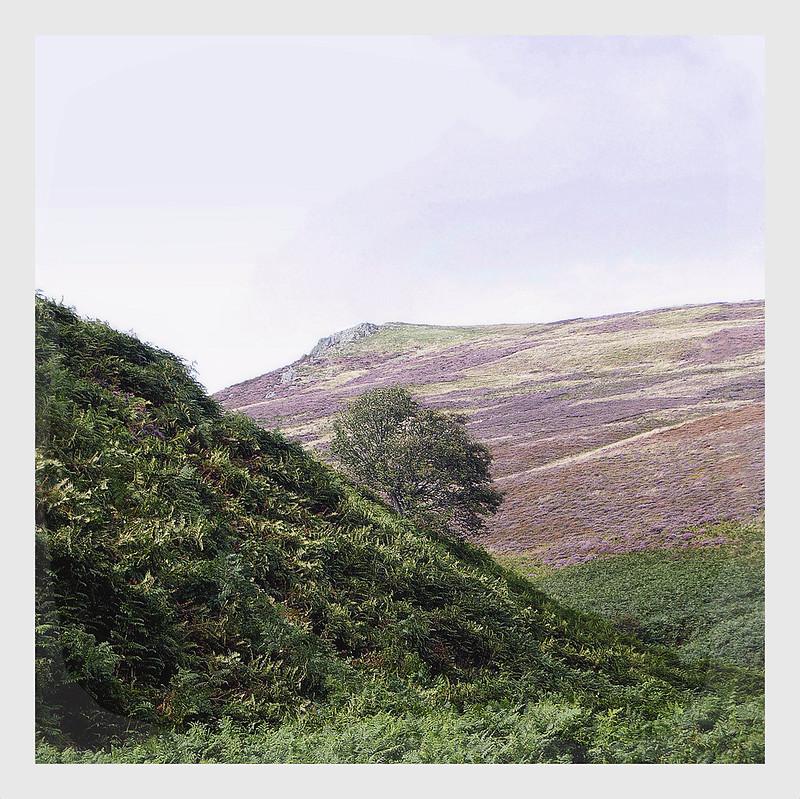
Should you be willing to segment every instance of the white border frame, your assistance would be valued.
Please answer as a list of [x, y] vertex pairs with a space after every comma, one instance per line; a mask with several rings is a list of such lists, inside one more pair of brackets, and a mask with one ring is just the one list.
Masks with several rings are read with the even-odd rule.
[[[95, 0], [41, 1], [18, 5], [0, 27], [4, 108], [3, 187], [3, 243], [8, 243], [0, 295], [4, 383], [1, 419], [5, 422], [2, 467], [5, 551], [3, 664], [5, 710], [2, 728], [3, 796], [138, 796], [142, 794], [214, 796], [235, 791], [300, 795], [313, 792], [351, 797], [391, 791], [486, 795], [515, 788], [536, 794], [634, 796], [798, 796], [797, 781], [792, 765], [797, 741], [798, 695], [794, 651], [798, 548], [792, 492], [797, 475], [794, 374], [797, 263], [788, 259], [798, 232], [792, 201], [799, 185], [796, 77], [800, 72], [796, 29], [786, 3], [741, 3], [700, 0], [652, 4], [622, 0], [588, 3], [569, 0], [540, 6], [496, 0], [490, 3], [449, 0], [411, 0], [392, 4], [354, 0], [285, 3], [193, 0], [142, 0], [123, 4]], [[33, 759], [33, 549], [31, 537], [33, 488], [33, 155], [33, 52], [35, 35], [118, 34], [412, 33], [440, 34], [765, 34], [767, 49], [768, 285], [767, 304], [767, 760], [766, 765], [614, 766], [290, 766], [286, 765], [142, 766], [36, 766]]]

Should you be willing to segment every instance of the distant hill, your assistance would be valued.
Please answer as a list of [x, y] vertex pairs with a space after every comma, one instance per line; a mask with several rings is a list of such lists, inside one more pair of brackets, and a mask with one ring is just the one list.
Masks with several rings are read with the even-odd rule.
[[291, 365], [222, 390], [214, 396], [224, 407], [243, 411], [264, 427], [281, 429], [285, 435], [325, 453], [333, 414], [357, 394], [378, 385], [406, 384], [425, 404], [465, 411], [474, 435], [489, 445], [495, 458], [494, 475], [507, 497], [484, 542], [497, 551], [527, 551], [556, 566], [585, 561], [600, 555], [658, 547], [691, 545], [703, 539], [698, 526], [721, 520], [749, 520], [764, 509], [764, 303], [752, 302], [682, 307], [550, 323], [459, 327], [367, 323], [323, 339], [311, 353]]

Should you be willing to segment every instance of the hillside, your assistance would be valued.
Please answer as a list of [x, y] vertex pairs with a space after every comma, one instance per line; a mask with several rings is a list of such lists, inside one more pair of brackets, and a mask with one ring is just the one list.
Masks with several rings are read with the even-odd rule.
[[41, 762], [695, 762], [763, 761], [763, 704], [758, 673], [701, 660], [689, 666], [669, 648], [644, 643], [596, 617], [567, 609], [472, 545], [448, 542], [432, 530], [415, 529], [357, 491], [304, 450], [239, 415], [225, 414], [173, 356], [47, 300], [36, 298], [36, 615], [37, 759]]
[[276, 429], [324, 454], [332, 415], [355, 395], [377, 385], [405, 384], [426, 404], [467, 412], [472, 433], [489, 446], [494, 456], [494, 475], [506, 498], [483, 543], [497, 552], [528, 552], [546, 563], [563, 566], [606, 555], [659, 547], [686, 547], [709, 540], [702, 527], [723, 520], [749, 521], [764, 509], [764, 303], [756, 302], [695, 306], [541, 324], [474, 327], [440, 327], [402, 324], [362, 325], [322, 340], [312, 352], [291, 365], [219, 391], [214, 397], [226, 408], [243, 411], [263, 426]]

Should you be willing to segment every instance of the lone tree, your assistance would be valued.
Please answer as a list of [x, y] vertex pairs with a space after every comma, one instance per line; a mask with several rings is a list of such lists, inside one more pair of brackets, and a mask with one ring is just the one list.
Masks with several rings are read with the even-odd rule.
[[485, 517], [496, 512], [502, 500], [501, 494], [492, 487], [490, 471], [491, 455], [486, 447], [472, 439], [466, 429], [464, 416], [421, 407], [404, 388], [376, 388], [358, 397], [335, 418], [332, 453], [356, 482], [379, 493], [396, 512], [419, 523], [435, 526], [457, 537], [480, 534], [485, 525]]

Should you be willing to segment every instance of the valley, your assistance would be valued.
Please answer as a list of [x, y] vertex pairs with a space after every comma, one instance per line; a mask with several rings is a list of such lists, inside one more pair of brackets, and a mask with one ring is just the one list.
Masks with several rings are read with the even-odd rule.
[[[704, 329], [688, 363], [685, 324], [671, 337], [670, 355], [637, 371], [686, 373], [688, 385], [660, 395], [610, 366], [604, 382], [591, 379], [580, 357], [566, 376], [568, 345], [557, 329], [529, 334], [550, 356], [518, 355], [520, 331], [379, 328], [340, 345], [334, 336], [310, 358], [241, 390], [237, 401], [269, 392], [268, 400], [249, 404], [259, 421], [223, 411], [175, 356], [39, 296], [36, 306], [36, 758], [38, 763], [756, 763], [764, 761], [763, 521], [701, 523], [727, 511], [744, 516], [758, 509], [759, 483], [741, 485], [760, 450], [759, 305], [733, 309], [669, 312]], [[495, 449], [506, 484], [534, 494], [529, 509], [517, 504], [520, 532], [513, 534], [514, 515], [499, 518], [488, 539], [495, 552], [408, 522], [269, 426], [269, 408], [299, 400], [290, 428], [323, 453], [328, 415], [358, 386], [417, 375], [416, 390], [437, 403], [454, 401], [448, 384], [475, 378], [500, 382], [473, 389], [469, 418]], [[721, 323], [738, 329], [749, 348], [721, 363], [703, 344]], [[497, 365], [523, 357], [540, 384]], [[658, 534], [647, 496], [662, 504], [670, 532]], [[565, 389], [544, 380], [559, 352]], [[395, 367], [368, 368], [370, 346]], [[698, 493], [682, 501], [677, 492], [697, 475]], [[518, 423], [524, 458], [508, 456]], [[610, 477], [622, 456], [640, 469]], [[599, 515], [588, 531], [574, 521], [592, 509]], [[487, 335], [512, 339], [488, 356]], [[575, 330], [609, 323], [565, 322], [577, 341]], [[609, 515], [614, 490], [623, 513]], [[386, 355], [388, 344], [406, 354]]]

